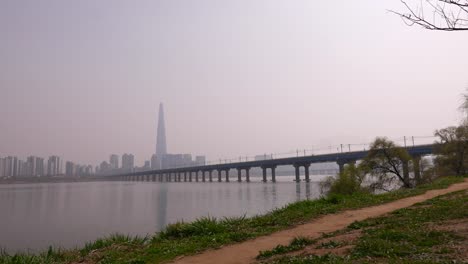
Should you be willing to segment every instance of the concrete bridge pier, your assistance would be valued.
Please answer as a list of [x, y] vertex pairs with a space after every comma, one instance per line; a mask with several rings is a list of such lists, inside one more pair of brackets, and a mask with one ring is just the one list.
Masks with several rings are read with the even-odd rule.
[[189, 171], [189, 182], [192, 182], [192, 171]]
[[338, 160], [337, 163], [339, 167], [339, 172], [341, 175], [344, 171], [345, 165], [349, 165], [351, 164], [355, 165], [356, 164], [356, 160]]
[[206, 180], [206, 176], [205, 178], [206, 174], [205, 176], [205, 171], [202, 171], [202, 182], [205, 182]]
[[267, 182], [267, 170], [266, 172], [267, 168], [263, 167], [262, 167], [263, 182]]
[[229, 171], [231, 170], [227, 169], [225, 170], [226, 174], [226, 182], [229, 182], [230, 181], [229, 176]]
[[272, 181], [272, 182], [276, 182], [276, 166], [263, 166], [265, 167], [261, 167], [263, 172], [263, 182], [267, 182], [267, 169], [271, 169]]
[[187, 172], [185, 171], [183, 172], [184, 176], [184, 182], [187, 182]]
[[345, 162], [339, 162], [341, 161], [337, 162], [337, 163], [339, 167], [339, 172], [341, 175], [344, 171], [344, 168]]
[[310, 164], [306, 164], [305, 166], [304, 164], [305, 172], [305, 180], [306, 182], [310, 182], [310, 175], [309, 170]]
[[246, 182], [250, 182], [250, 169], [249, 167], [246, 167], [242, 168], [237, 168], [238, 174], [238, 182], [242, 182], [242, 171], [245, 170], [245, 172]]
[[209, 181], [212, 182], [213, 181], [212, 176], [212, 172], [210, 169], [209, 174]]
[[195, 174], [195, 178], [196, 182], [199, 182], [199, 171], [196, 171]]
[[272, 175], [272, 182], [276, 182], [276, 174], [275, 169], [276, 171], [276, 166], [272, 166], [274, 167], [271, 167]]
[[298, 165], [294, 165], [295, 169], [295, 180], [296, 182], [300, 182], [300, 166]]

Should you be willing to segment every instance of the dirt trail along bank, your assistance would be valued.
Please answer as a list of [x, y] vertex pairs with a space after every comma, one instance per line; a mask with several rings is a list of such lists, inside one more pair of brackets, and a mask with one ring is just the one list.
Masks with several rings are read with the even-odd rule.
[[385, 204], [354, 210], [350, 210], [335, 214], [325, 215], [310, 222], [287, 230], [277, 232], [267, 236], [259, 237], [255, 239], [240, 243], [231, 245], [215, 250], [209, 250], [198, 255], [183, 257], [173, 262], [179, 264], [216, 264], [223, 263], [227, 264], [248, 263], [254, 262], [256, 257], [260, 251], [268, 250], [273, 248], [280, 244], [284, 245], [288, 245], [292, 239], [298, 236], [305, 236], [313, 238], [318, 238], [324, 233], [336, 231], [344, 228], [355, 221], [360, 221], [372, 217], [377, 217], [401, 208], [405, 208], [432, 198], [452, 192], [468, 189], [468, 178], [464, 182], [452, 185], [446, 189], [434, 190], [427, 191], [425, 194], [406, 198]]

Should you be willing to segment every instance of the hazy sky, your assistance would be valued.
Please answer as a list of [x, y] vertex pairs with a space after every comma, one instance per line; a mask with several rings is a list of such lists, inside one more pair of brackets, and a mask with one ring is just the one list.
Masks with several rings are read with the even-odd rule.
[[139, 166], [155, 150], [158, 103], [164, 102], [169, 153], [206, 154], [208, 159], [224, 158], [301, 149], [332, 144], [368, 142], [376, 136], [402, 137], [431, 135], [435, 129], [458, 123], [460, 115], [456, 110], [461, 101], [460, 95], [468, 85], [468, 34], [427, 31], [417, 27], [408, 27], [387, 9], [403, 9], [398, 0], [315, 1], [309, 0], [280, 1], [276, 0], [142, 0], [136, 1], [98, 0], [0, 0], [0, 156], [11, 154], [24, 157], [29, 154], [44, 156], [58, 154], [67, 160], [95, 164], [109, 158], [109, 154], [134, 153]]

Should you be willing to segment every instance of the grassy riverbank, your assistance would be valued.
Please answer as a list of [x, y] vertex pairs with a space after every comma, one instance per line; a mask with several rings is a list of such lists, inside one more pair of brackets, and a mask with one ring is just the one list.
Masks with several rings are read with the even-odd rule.
[[170, 225], [162, 232], [146, 238], [129, 237], [120, 235], [115, 235], [89, 243], [81, 249], [67, 250], [50, 249], [46, 252], [38, 255], [29, 255], [25, 254], [9, 255], [5, 253], [0, 254], [0, 263], [67, 263], [71, 262], [102, 263], [157, 263], [167, 261], [182, 255], [190, 255], [211, 248], [217, 248], [224, 245], [243, 241], [280, 230], [309, 221], [321, 215], [335, 213], [342, 210], [360, 208], [384, 203], [407, 197], [421, 194], [428, 190], [445, 188], [454, 183], [464, 181], [459, 177], [447, 177], [439, 179], [433, 183], [420, 186], [414, 189], [402, 190], [376, 195], [362, 193], [349, 196], [334, 196], [327, 198], [297, 202], [264, 215], [248, 218], [243, 217], [222, 219], [203, 218], [190, 223], [177, 223]]
[[346, 229], [323, 235], [320, 239], [295, 238], [289, 246], [279, 246], [269, 251], [261, 252], [257, 258], [262, 263], [286, 263], [290, 264], [313, 263], [445, 263], [466, 263], [468, 259], [468, 192], [464, 190], [434, 198], [407, 208], [397, 210], [386, 216], [368, 219], [350, 224]]

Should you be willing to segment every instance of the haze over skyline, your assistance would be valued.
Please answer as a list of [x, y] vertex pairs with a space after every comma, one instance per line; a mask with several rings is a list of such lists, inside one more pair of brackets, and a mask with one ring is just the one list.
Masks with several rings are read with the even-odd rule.
[[432, 135], [433, 130], [456, 124], [460, 118], [457, 108], [461, 102], [460, 95], [468, 85], [468, 59], [464, 52], [468, 41], [468, 35], [461, 33], [434, 32], [415, 27], [408, 27], [397, 17], [385, 10], [402, 8], [398, 0], [336, 2], [243, 0], [229, 1], [210, 0], [190, 1], [169, 0], [155, 1], [113, 1], [5, 0], [0, 3], [0, 101], [0, 156], [13, 155], [24, 157], [31, 154], [44, 157], [53, 154], [84, 164], [96, 164], [113, 154], [133, 153], [138, 165], [150, 158], [154, 151], [159, 102], [164, 102], [168, 152], [179, 153], [206, 154], [208, 160], [281, 152], [319, 145], [368, 142], [377, 136], [399, 137]]

